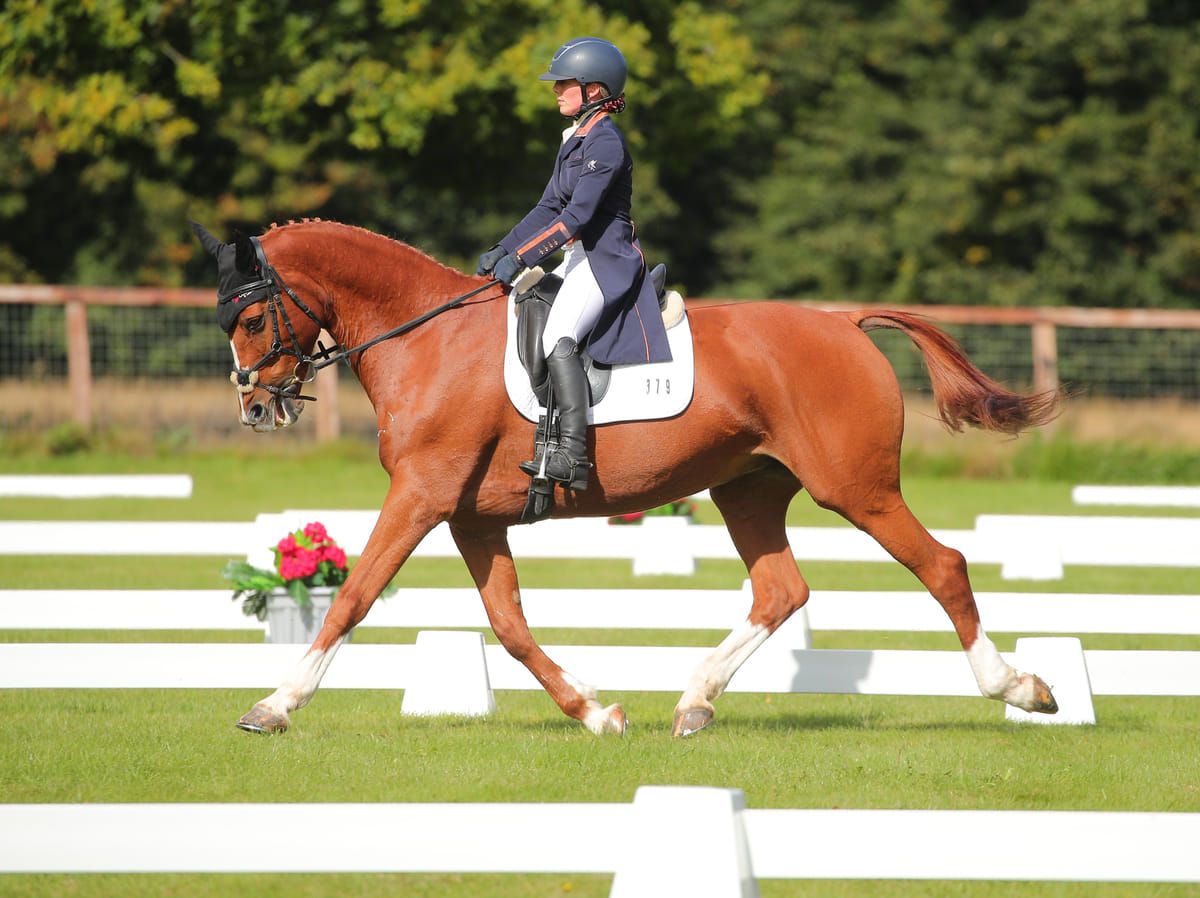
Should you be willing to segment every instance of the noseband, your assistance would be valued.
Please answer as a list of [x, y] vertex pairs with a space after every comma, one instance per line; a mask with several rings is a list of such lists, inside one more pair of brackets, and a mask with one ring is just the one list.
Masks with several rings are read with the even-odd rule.
[[[317, 342], [317, 353], [310, 355], [301, 351], [299, 342], [281, 297], [285, 292], [291, 300], [320, 330], [325, 326], [316, 315], [282, 279], [267, 259], [258, 237], [250, 237], [256, 256], [260, 279], [238, 287], [237, 296], [246, 296], [258, 290], [266, 290], [265, 303], [270, 314], [273, 338], [270, 349], [250, 368], [234, 368], [229, 377], [238, 392], [247, 394], [260, 387], [275, 396], [292, 400], [315, 401], [315, 397], [300, 395], [299, 388], [315, 379], [317, 371], [377, 344], [407, 332], [500, 282], [492, 280], [386, 332], [359, 345], [346, 349], [336, 345], [328, 348]], [[259, 383], [258, 371], [278, 356], [291, 356], [297, 359], [292, 376], [282, 387]], [[285, 345], [281, 338], [280, 320], [291, 344]]]

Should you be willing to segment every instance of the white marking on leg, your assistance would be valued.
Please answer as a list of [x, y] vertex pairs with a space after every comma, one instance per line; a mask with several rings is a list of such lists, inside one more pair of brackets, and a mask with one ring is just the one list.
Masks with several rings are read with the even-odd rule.
[[621, 733], [623, 729], [615, 724], [612, 718], [612, 711], [615, 706], [604, 707], [593, 701], [588, 703], [588, 710], [583, 720], [585, 727], [595, 735], [602, 735], [609, 732]]
[[562, 671], [561, 675], [564, 683], [579, 694], [583, 698], [589, 702], [596, 702], [598, 694], [595, 688], [580, 681], [566, 671]]
[[722, 694], [732, 677], [741, 666], [770, 635], [769, 629], [763, 624], [751, 624], [748, 620], [731, 632], [694, 672], [677, 707], [681, 709], [696, 707], [710, 707], [710, 702]]
[[982, 694], [987, 697], [1000, 700], [1027, 711], [1033, 711], [1040, 707], [1037, 697], [1037, 678], [1029, 674], [1021, 673], [1006, 663], [992, 642], [980, 626], [976, 640], [966, 652]]
[[260, 702], [274, 712], [286, 717], [288, 712], [305, 706], [315, 693], [325, 672], [345, 637], [342, 637], [326, 651], [314, 650], [308, 652], [274, 693]]
[[[587, 709], [581, 721], [589, 731], [597, 735], [608, 733], [624, 733], [623, 715], [613, 715], [618, 705], [602, 706], [598, 701], [598, 695], [595, 688], [581, 682], [564, 670], [561, 675], [564, 683], [576, 692], [585, 700]], [[614, 717], [620, 717], [619, 721]]]
[[975, 641], [966, 653], [982, 694], [990, 698], [1001, 699], [1016, 679], [1016, 671], [1004, 661], [994, 644], [980, 626]]

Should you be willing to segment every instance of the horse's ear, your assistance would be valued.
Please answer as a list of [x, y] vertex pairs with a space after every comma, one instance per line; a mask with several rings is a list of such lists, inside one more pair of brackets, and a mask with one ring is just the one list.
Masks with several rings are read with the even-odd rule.
[[190, 221], [190, 225], [193, 232], [206, 251], [215, 257], [218, 257], [219, 250], [224, 244], [215, 237], [202, 226], [198, 223], [194, 221]]
[[234, 231], [234, 244], [236, 251], [235, 266], [238, 271], [245, 273], [253, 273], [257, 264], [256, 252], [250, 238], [239, 231]]

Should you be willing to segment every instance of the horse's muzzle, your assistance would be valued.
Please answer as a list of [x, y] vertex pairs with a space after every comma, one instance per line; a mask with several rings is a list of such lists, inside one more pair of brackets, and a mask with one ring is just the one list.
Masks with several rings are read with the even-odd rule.
[[297, 383], [279, 393], [260, 400], [256, 400], [243, 408], [242, 421], [245, 425], [252, 427], [256, 432], [268, 432], [295, 424], [303, 410], [304, 402], [297, 398], [301, 385]]
[[270, 430], [275, 428], [273, 411], [274, 401], [269, 399], [267, 402], [255, 402], [245, 409], [242, 416], [244, 424], [252, 427], [257, 431]]

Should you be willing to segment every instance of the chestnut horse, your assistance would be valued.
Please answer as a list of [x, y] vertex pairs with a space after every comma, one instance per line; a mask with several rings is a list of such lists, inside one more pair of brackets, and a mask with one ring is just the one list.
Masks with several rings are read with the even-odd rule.
[[[809, 596], [785, 534], [785, 512], [800, 489], [874, 538], [921, 581], [951, 619], [983, 694], [1026, 710], [1053, 713], [1058, 707], [1043, 680], [1008, 666], [982, 628], [962, 554], [937, 542], [906, 506], [898, 480], [904, 406], [894, 371], [863, 331], [884, 327], [907, 333], [925, 358], [941, 420], [953, 431], [965, 424], [1012, 434], [1050, 420], [1057, 404], [1057, 394], [1021, 395], [1007, 390], [977, 369], [946, 334], [918, 317], [898, 311], [829, 312], [769, 302], [745, 302], [690, 310], [696, 365], [694, 397], [685, 412], [666, 420], [590, 427], [594, 479], [588, 491], [560, 493], [553, 516], [611, 515], [647, 509], [708, 488], [749, 573], [754, 597], [747, 617], [694, 672], [674, 711], [673, 734], [693, 734], [713, 721], [713, 703], [742, 664]], [[361, 344], [455, 297], [477, 290], [473, 297], [399, 335], [348, 357], [378, 417], [379, 456], [391, 483], [376, 526], [309, 651], [280, 687], [245, 714], [237, 725], [254, 732], [281, 732], [289, 726], [289, 713], [309, 703], [337, 649], [428, 531], [445, 521], [480, 592], [492, 629], [507, 651], [530, 670], [564, 712], [596, 733], [624, 733], [626, 719], [620, 704], [600, 705], [595, 690], [564, 671], [535, 643], [524, 617], [506, 530], [519, 521], [530, 483], [517, 464], [531, 455], [534, 426], [520, 416], [507, 398], [502, 373], [508, 310], [503, 286], [443, 266], [414, 248], [359, 228], [316, 220], [273, 227], [258, 239], [223, 244], [196, 225], [197, 235], [220, 262], [222, 288], [244, 284], [240, 317], [227, 317], [243, 423], [264, 431], [292, 423], [299, 412], [301, 383], [321, 326], [342, 346]]]

